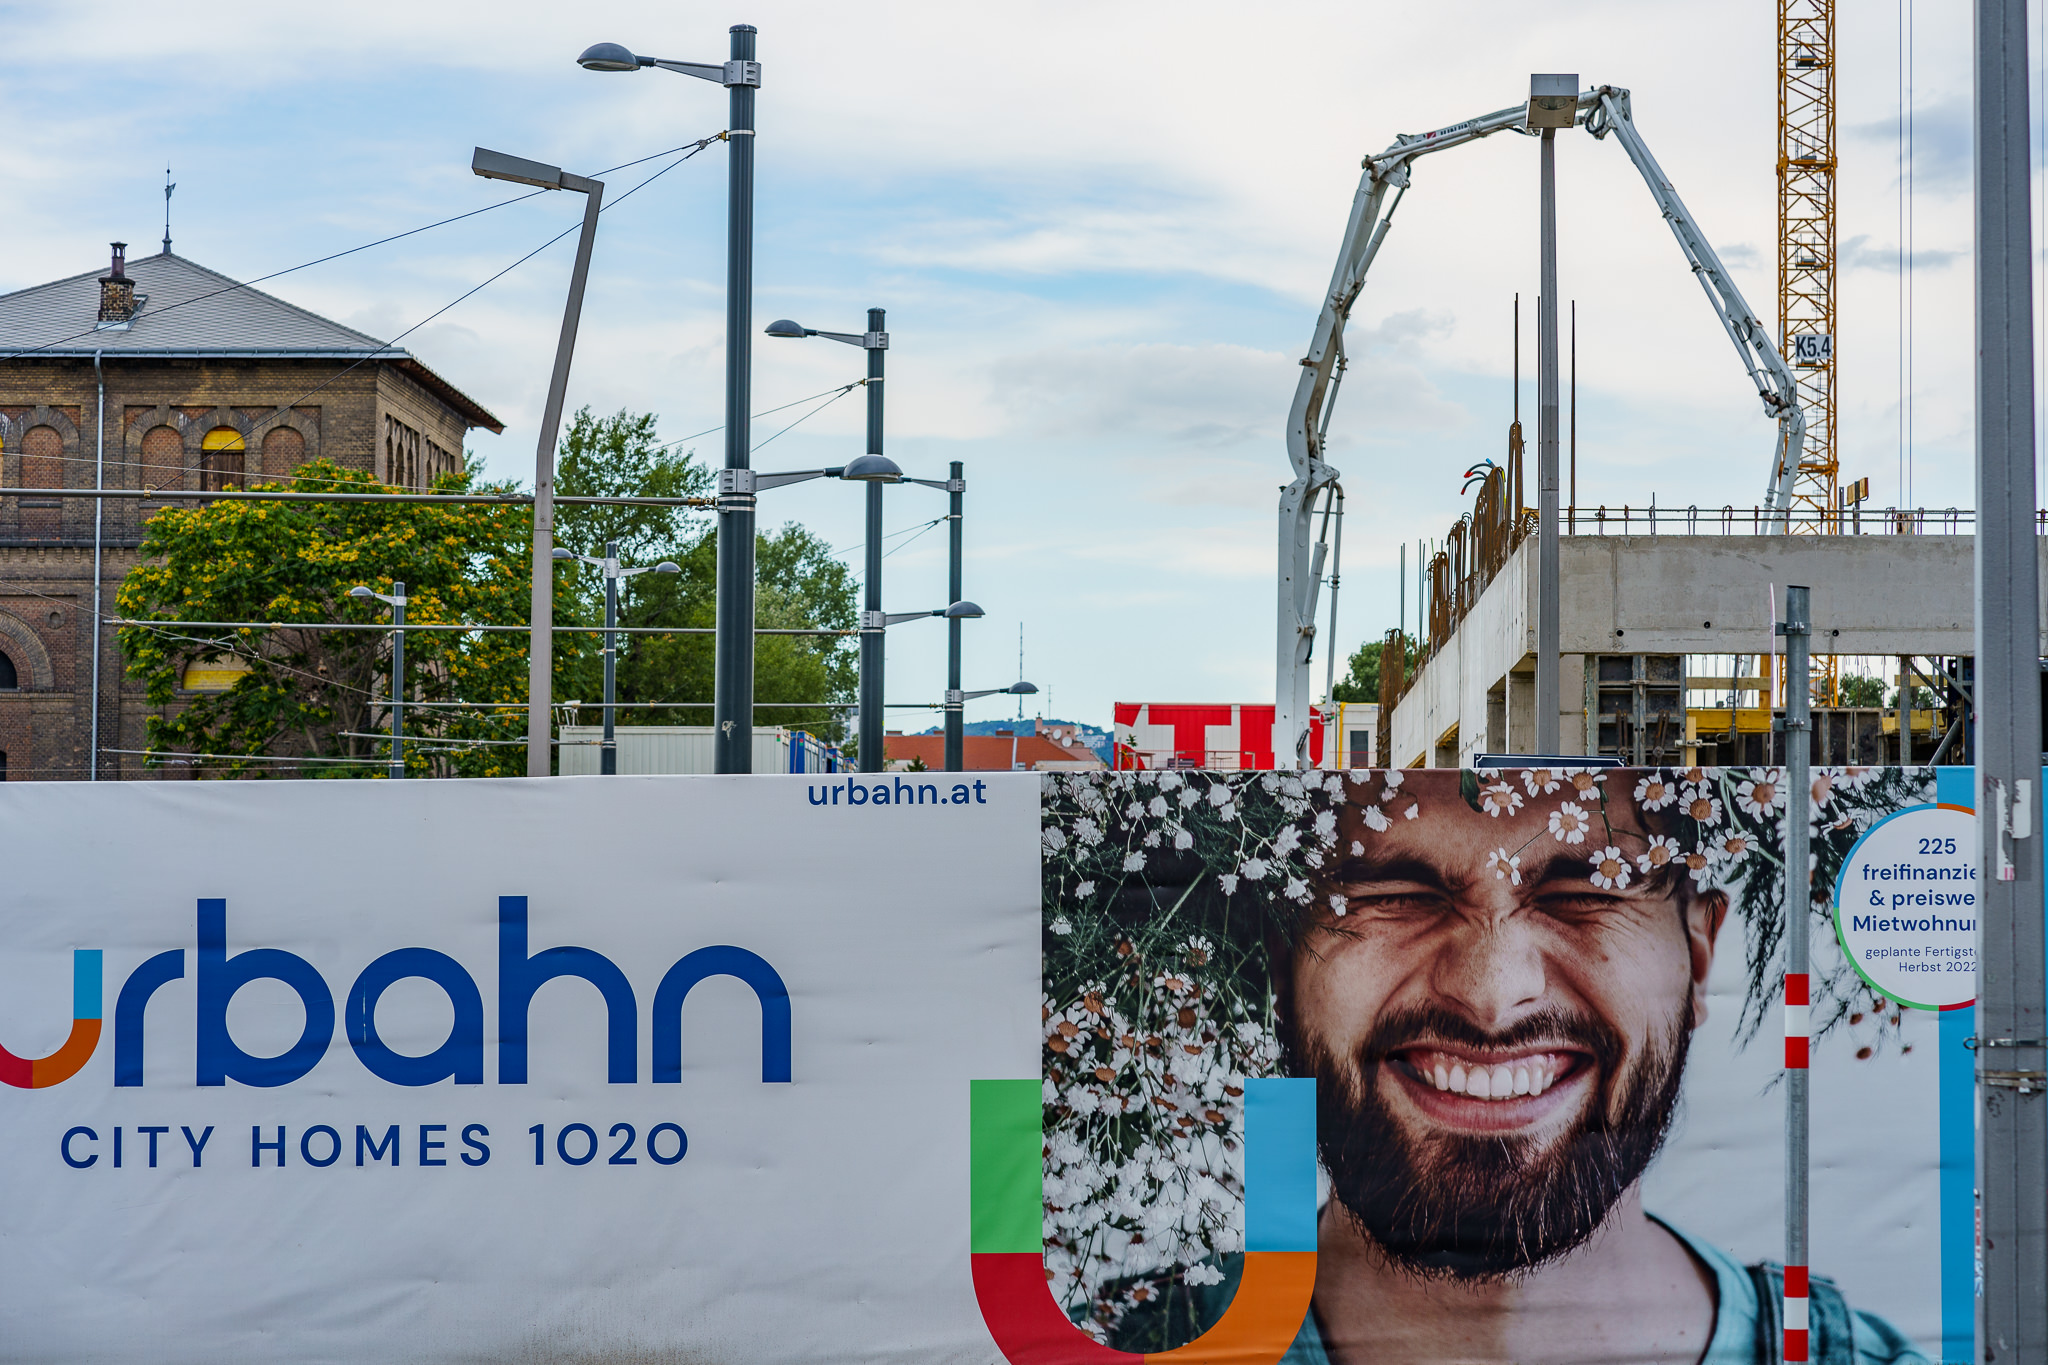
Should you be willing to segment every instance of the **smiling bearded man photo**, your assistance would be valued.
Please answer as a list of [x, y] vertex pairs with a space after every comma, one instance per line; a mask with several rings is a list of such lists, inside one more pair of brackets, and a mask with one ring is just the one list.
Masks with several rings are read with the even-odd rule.
[[[1294, 926], [1267, 937], [1284, 1072], [1317, 1080], [1319, 1154], [1331, 1188], [1320, 1214], [1313, 1308], [1280, 1365], [1388, 1365], [1392, 1362], [1765, 1365], [1780, 1359], [1782, 1270], [1768, 1263], [1750, 1267], [1644, 1210], [1641, 1181], [1674, 1121], [1692, 1036], [1707, 1016], [1707, 982], [1730, 903], [1714, 879], [1748, 851], [1742, 834], [1723, 828], [1710, 850], [1681, 847], [1681, 820], [1721, 812], [1704, 779], [1681, 800], [1670, 775], [1649, 774], [1631, 801], [1639, 773], [1356, 773], [1346, 780], [1309, 881], [1272, 902], [1268, 920]], [[1830, 1282], [1816, 1275], [1810, 1285], [1809, 1360], [1818, 1365], [1927, 1365], [1927, 1358], [1883, 1318], [1852, 1309]], [[1214, 1278], [1191, 1278], [1180, 1311], [1153, 1297], [1117, 1317], [1108, 1344], [1153, 1352], [1186, 1340], [1221, 1316], [1235, 1289], [1238, 1257], [1220, 1256]], [[1769, 809], [1776, 779], [1760, 773], [1738, 799]]]
[[[1674, 1118], [1691, 1034], [1706, 1018], [1706, 982], [1729, 903], [1722, 891], [1698, 888], [1660, 836], [1659, 819], [1615, 791], [1604, 802], [1522, 801], [1516, 774], [1507, 774], [1491, 802], [1433, 802], [1425, 818], [1367, 822], [1368, 805], [1340, 806], [1337, 847], [1352, 851], [1329, 868], [1320, 912], [1279, 974], [1288, 1072], [1318, 1079], [1319, 1145], [1333, 1193], [1321, 1216], [1315, 1305], [1286, 1365], [1362, 1365], [1396, 1361], [1702, 1362], [1726, 1365], [1777, 1358], [1776, 1281], [1645, 1213], [1640, 1182]], [[1816, 1286], [1813, 1360], [1858, 1365], [1924, 1365], [1924, 1358], [1882, 1319], [1847, 1310], [1833, 1289]]]

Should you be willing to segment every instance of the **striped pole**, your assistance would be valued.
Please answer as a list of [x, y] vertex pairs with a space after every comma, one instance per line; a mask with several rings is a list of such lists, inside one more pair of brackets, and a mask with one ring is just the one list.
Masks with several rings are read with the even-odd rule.
[[1785, 877], [1784, 906], [1787, 951], [1785, 985], [1786, 1142], [1785, 1146], [1786, 1242], [1783, 1302], [1783, 1361], [1791, 1365], [1808, 1361], [1809, 962], [1811, 901], [1809, 857], [1810, 781], [1810, 621], [1809, 588], [1788, 585], [1781, 631], [1786, 639], [1785, 777], [1787, 796], [1784, 832]]
[[1806, 1110], [1809, 1046], [1809, 974], [1788, 971], [1785, 978], [1785, 1063], [1788, 1087], [1787, 1146], [1787, 1246], [1783, 1296], [1783, 1358], [1787, 1365], [1808, 1361], [1809, 1302], [1806, 1257]]

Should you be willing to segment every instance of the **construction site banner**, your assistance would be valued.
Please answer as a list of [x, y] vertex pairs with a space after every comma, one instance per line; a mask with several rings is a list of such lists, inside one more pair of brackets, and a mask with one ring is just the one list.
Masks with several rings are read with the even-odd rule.
[[[1969, 1360], [1974, 1275], [1971, 1062], [1976, 843], [1968, 768], [1819, 770], [1812, 781], [1813, 905], [1788, 918], [1780, 853], [1790, 796], [1778, 769], [1198, 772], [0, 786], [0, 1277], [0, 1360], [1124, 1362], [1146, 1357], [1299, 1365], [1344, 1359], [1772, 1362], [1793, 1339], [1829, 1365]], [[1784, 1067], [1812, 1069], [1812, 1275], [1783, 1273]], [[1812, 935], [1806, 1003], [1784, 1003], [1787, 929]]]

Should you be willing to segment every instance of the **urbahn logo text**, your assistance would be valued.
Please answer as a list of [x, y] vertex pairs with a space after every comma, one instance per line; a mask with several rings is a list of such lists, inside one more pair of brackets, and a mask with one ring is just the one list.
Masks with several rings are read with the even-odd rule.
[[[283, 1086], [306, 1075], [327, 1054], [335, 1028], [335, 996], [315, 966], [290, 951], [264, 947], [228, 955], [226, 900], [201, 898], [196, 905], [196, 1083], [204, 1088], [234, 1082], [257, 1087]], [[474, 977], [454, 958], [433, 949], [409, 946], [379, 956], [361, 971], [343, 999], [344, 1023], [349, 1043], [361, 1064], [384, 1081], [406, 1086], [484, 1083], [484, 1000]], [[584, 947], [560, 946], [529, 953], [526, 897], [499, 897], [497, 1082], [526, 1084], [529, 1004], [540, 986], [558, 978], [575, 977], [597, 988], [607, 1017], [606, 1080], [615, 1085], [639, 1080], [639, 1005], [624, 972], [606, 956]], [[715, 944], [689, 952], [669, 967], [656, 987], [651, 1007], [653, 1083], [678, 1083], [681, 1078], [683, 1004], [693, 987], [710, 976], [734, 976], [753, 990], [761, 1010], [761, 1081], [789, 1082], [791, 1071], [791, 1016], [788, 992], [780, 975], [765, 959], [741, 947]], [[102, 1033], [103, 951], [83, 948], [73, 952], [73, 1024], [65, 1043], [45, 1058], [21, 1058], [0, 1047], [0, 1083], [27, 1090], [54, 1086], [77, 1074], [95, 1053]], [[114, 1011], [114, 1085], [127, 1088], [144, 1084], [145, 1011], [156, 990], [187, 975], [186, 949], [172, 949], [147, 958], [129, 974], [117, 993]], [[260, 979], [278, 980], [298, 995], [306, 1019], [298, 1042], [280, 1055], [262, 1058], [243, 1051], [229, 1035], [228, 1005], [241, 987]], [[392, 984], [416, 976], [443, 990], [455, 1017], [447, 1040], [425, 1056], [399, 1054], [380, 1040], [376, 1023], [377, 1002]]]

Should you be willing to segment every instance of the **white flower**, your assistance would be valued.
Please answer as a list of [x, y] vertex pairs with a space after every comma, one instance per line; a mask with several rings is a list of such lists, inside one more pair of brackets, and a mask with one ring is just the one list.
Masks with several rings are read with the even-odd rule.
[[1191, 848], [1193, 844], [1193, 836], [1184, 828], [1176, 830], [1174, 838], [1174, 847], [1178, 850], [1185, 850]]
[[1704, 885], [1713, 872], [1713, 861], [1706, 853], [1694, 852], [1685, 855], [1683, 860], [1693, 881], [1697, 884]]
[[1066, 836], [1057, 826], [1046, 826], [1042, 833], [1042, 840], [1047, 853], [1057, 854], [1063, 850], [1067, 842]]
[[1271, 851], [1275, 857], [1284, 857], [1295, 850], [1300, 840], [1300, 831], [1295, 826], [1289, 826], [1282, 829], [1272, 842]]
[[1505, 848], [1499, 848], [1488, 855], [1487, 866], [1497, 879], [1510, 880], [1512, 885], [1520, 885], [1522, 880], [1519, 871], [1519, 856], [1509, 854]]
[[1326, 810], [1318, 813], [1315, 818], [1314, 827], [1317, 834], [1326, 841], [1334, 834], [1336, 823], [1336, 816], [1334, 812]]
[[1487, 815], [1497, 818], [1504, 814], [1512, 814], [1523, 806], [1522, 798], [1507, 781], [1501, 780], [1482, 788], [1479, 794], [1482, 806]]
[[1141, 841], [1144, 848], [1155, 848], [1160, 846], [1162, 842], [1162, 832], [1156, 829], [1147, 832]]
[[1590, 827], [1590, 821], [1585, 810], [1573, 802], [1567, 801], [1549, 815], [1548, 830], [1558, 841], [1575, 845], [1583, 842]]
[[1084, 899], [1092, 897], [1096, 889], [1096, 883], [1092, 880], [1087, 880], [1079, 883], [1076, 888], [1076, 895]]
[[[1362, 842], [1354, 840], [1350, 845], [1350, 854], [1354, 857], [1363, 857], [1364, 849]], [[1384, 822], [1384, 815], [1382, 819]]]
[[1158, 785], [1161, 791], [1171, 791], [1181, 787], [1185, 780], [1181, 774], [1170, 769], [1159, 774]]
[[1385, 832], [1391, 825], [1382, 808], [1373, 804], [1362, 807], [1362, 818], [1368, 829], [1374, 832]]
[[1235, 873], [1226, 873], [1219, 876], [1219, 884], [1222, 891], [1226, 896], [1235, 894], [1239, 883], [1239, 876]]
[[1237, 819], [1237, 809], [1234, 804], [1223, 804], [1219, 810], [1217, 818], [1226, 823], [1234, 823]]
[[1832, 773], [1824, 771], [1814, 778], [1811, 785], [1812, 805], [1817, 810], [1831, 799], [1833, 783], [1836, 779]]
[[1091, 846], [1100, 842], [1102, 836], [1100, 828], [1096, 821], [1085, 815], [1076, 818], [1073, 825], [1073, 833], [1075, 838], [1085, 845]]
[[1056, 918], [1047, 926], [1053, 934], [1064, 937], [1072, 933], [1072, 923], [1062, 914]]
[[1523, 783], [1530, 796], [1544, 795], [1557, 790], [1561, 782], [1555, 770], [1544, 768], [1530, 768], [1521, 770]]
[[1298, 903], [1306, 903], [1310, 897], [1306, 881], [1298, 878], [1290, 878], [1286, 883], [1283, 893], [1287, 898], [1294, 900]]
[[1404, 819], [1412, 820], [1418, 818], [1419, 814], [1419, 802], [1409, 805], [1403, 812]]
[[1346, 897], [1340, 894], [1331, 894], [1328, 898], [1329, 905], [1334, 914], [1340, 917], [1346, 916], [1348, 910], [1348, 902]]
[[1244, 877], [1254, 880], [1263, 879], [1268, 873], [1270, 869], [1268, 862], [1264, 859], [1254, 858], [1245, 861], [1239, 870]]
[[1636, 859], [1640, 871], [1646, 876], [1661, 869], [1679, 855], [1679, 846], [1669, 836], [1651, 835], [1648, 850]]
[[1148, 806], [1149, 813], [1155, 817], [1163, 817], [1168, 814], [1169, 806], [1164, 796], [1154, 796]]
[[1667, 775], [1661, 772], [1653, 772], [1640, 779], [1634, 791], [1635, 800], [1642, 808], [1648, 810], [1660, 810], [1680, 799], [1677, 787]]
[[1683, 794], [1684, 813], [1701, 825], [1711, 825], [1720, 823], [1723, 812], [1721, 801], [1708, 787], [1703, 784], [1686, 787]]
[[1220, 807], [1229, 804], [1231, 799], [1230, 789], [1226, 783], [1218, 781], [1209, 787], [1207, 797], [1211, 804]]
[[1564, 775], [1568, 777], [1580, 798], [1596, 797], [1598, 787], [1605, 782], [1605, 774], [1597, 770], [1587, 769], [1564, 769]]
[[1762, 818], [1786, 803], [1782, 770], [1770, 769], [1739, 784], [1736, 791], [1736, 803], [1743, 812], [1754, 818]]
[[1204, 1263], [1198, 1263], [1187, 1268], [1182, 1277], [1184, 1284], [1193, 1287], [1205, 1287], [1221, 1283], [1225, 1278], [1224, 1274], [1215, 1266]]
[[1139, 871], [1143, 869], [1145, 861], [1142, 852], [1133, 851], [1127, 855], [1123, 861], [1122, 868], [1125, 872]]
[[1143, 818], [1145, 812], [1142, 803], [1134, 802], [1123, 811], [1124, 820], [1135, 822]]
[[1748, 836], [1738, 831], [1731, 831], [1717, 840], [1712, 846], [1712, 851], [1718, 858], [1730, 861], [1737, 860], [1747, 855], [1750, 849], [1750, 841]]
[[1609, 846], [1593, 854], [1589, 860], [1593, 866], [1591, 881], [1597, 888], [1618, 890], [1627, 887], [1630, 878], [1629, 861], [1618, 848]]
[[1401, 786], [1404, 776], [1402, 769], [1387, 769], [1384, 775], [1384, 784], [1386, 791], [1390, 793]]

